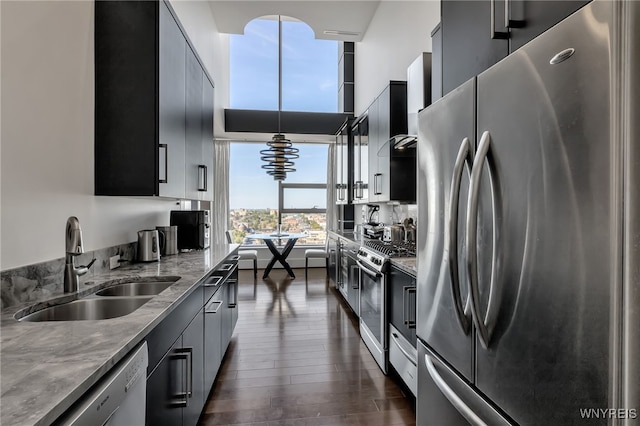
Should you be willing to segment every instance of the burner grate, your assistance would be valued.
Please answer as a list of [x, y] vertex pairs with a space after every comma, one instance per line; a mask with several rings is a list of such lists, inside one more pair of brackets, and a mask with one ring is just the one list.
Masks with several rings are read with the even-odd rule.
[[394, 242], [372, 241], [364, 241], [365, 246], [386, 256], [391, 258], [400, 257], [415, 257], [416, 253], [415, 242]]

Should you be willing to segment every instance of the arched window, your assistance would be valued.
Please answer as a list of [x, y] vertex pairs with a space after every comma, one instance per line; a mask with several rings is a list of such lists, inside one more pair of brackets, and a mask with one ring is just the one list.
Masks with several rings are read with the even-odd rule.
[[[338, 112], [338, 41], [315, 39], [313, 31], [307, 24], [293, 18], [274, 16], [255, 19], [246, 25], [244, 35], [230, 35], [230, 109], [278, 110], [278, 91], [282, 89], [282, 110], [310, 112]], [[278, 70], [279, 52], [282, 52], [282, 86], [280, 89]], [[280, 50], [278, 41], [279, 19], [282, 24], [282, 45]]]

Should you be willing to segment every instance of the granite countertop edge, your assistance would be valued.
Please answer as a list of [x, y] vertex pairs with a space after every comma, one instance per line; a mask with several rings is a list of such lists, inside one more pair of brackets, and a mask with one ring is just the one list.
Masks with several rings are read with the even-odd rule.
[[[415, 257], [408, 257], [404, 258], [390, 258], [391, 265], [396, 267], [401, 270], [413, 276], [417, 276], [417, 262]], [[348, 230], [350, 231], [328, 231], [330, 235], [333, 235], [334, 237], [343, 239], [348, 241], [353, 242], [360, 244], [364, 244], [364, 240], [363, 237], [354, 235], [354, 231]]]
[[15, 313], [34, 305], [50, 304], [68, 299], [69, 295], [34, 301], [4, 309], [0, 317], [0, 361], [2, 380], [1, 392], [2, 406], [0, 425], [50, 425], [134, 348], [141, 343], [150, 332], [196, 289], [199, 282], [239, 248], [237, 244], [225, 244], [194, 252], [178, 254], [153, 263], [139, 263], [115, 269], [107, 273], [95, 276], [91, 282], [81, 286], [79, 297], [93, 293], [103, 287], [127, 280], [159, 276], [170, 278], [180, 276], [176, 282], [132, 313], [122, 317], [104, 320], [40, 322], [32, 323], [20, 322], [14, 319]]

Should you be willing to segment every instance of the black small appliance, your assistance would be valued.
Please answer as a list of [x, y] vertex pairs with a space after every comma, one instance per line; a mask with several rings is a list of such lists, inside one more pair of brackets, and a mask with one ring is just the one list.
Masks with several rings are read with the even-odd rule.
[[204, 249], [209, 247], [210, 241], [210, 231], [209, 212], [205, 210], [175, 210], [170, 212], [170, 226], [177, 226], [177, 250], [200, 249]]

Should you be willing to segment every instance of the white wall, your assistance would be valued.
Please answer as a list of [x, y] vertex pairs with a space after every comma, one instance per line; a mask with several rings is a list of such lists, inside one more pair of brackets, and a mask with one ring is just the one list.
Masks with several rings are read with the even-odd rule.
[[[94, 1], [13, 1], [1, 0], [1, 30], [1, 157], [0, 227], [1, 249], [0, 270], [7, 269], [64, 257], [64, 229], [67, 217], [73, 215], [79, 218], [83, 231], [85, 250], [93, 250], [137, 240], [136, 231], [169, 223], [169, 210], [177, 207], [175, 201], [121, 197], [95, 197], [94, 187]], [[205, 26], [208, 19], [206, 3], [197, 1], [180, 3], [177, 8], [190, 29]], [[207, 35], [198, 30], [194, 39], [199, 50], [212, 44]], [[199, 53], [211, 68], [216, 72], [213, 55]], [[197, 10], [192, 14], [188, 13], [192, 7]]]
[[407, 80], [407, 68], [418, 56], [422, 52], [431, 52], [431, 32], [440, 20], [440, 8], [439, 1], [430, 0], [422, 1], [381, 1], [368, 29], [361, 42], [356, 43], [355, 50], [355, 114], [359, 115], [364, 112], [375, 98], [388, 84], [390, 80]]

